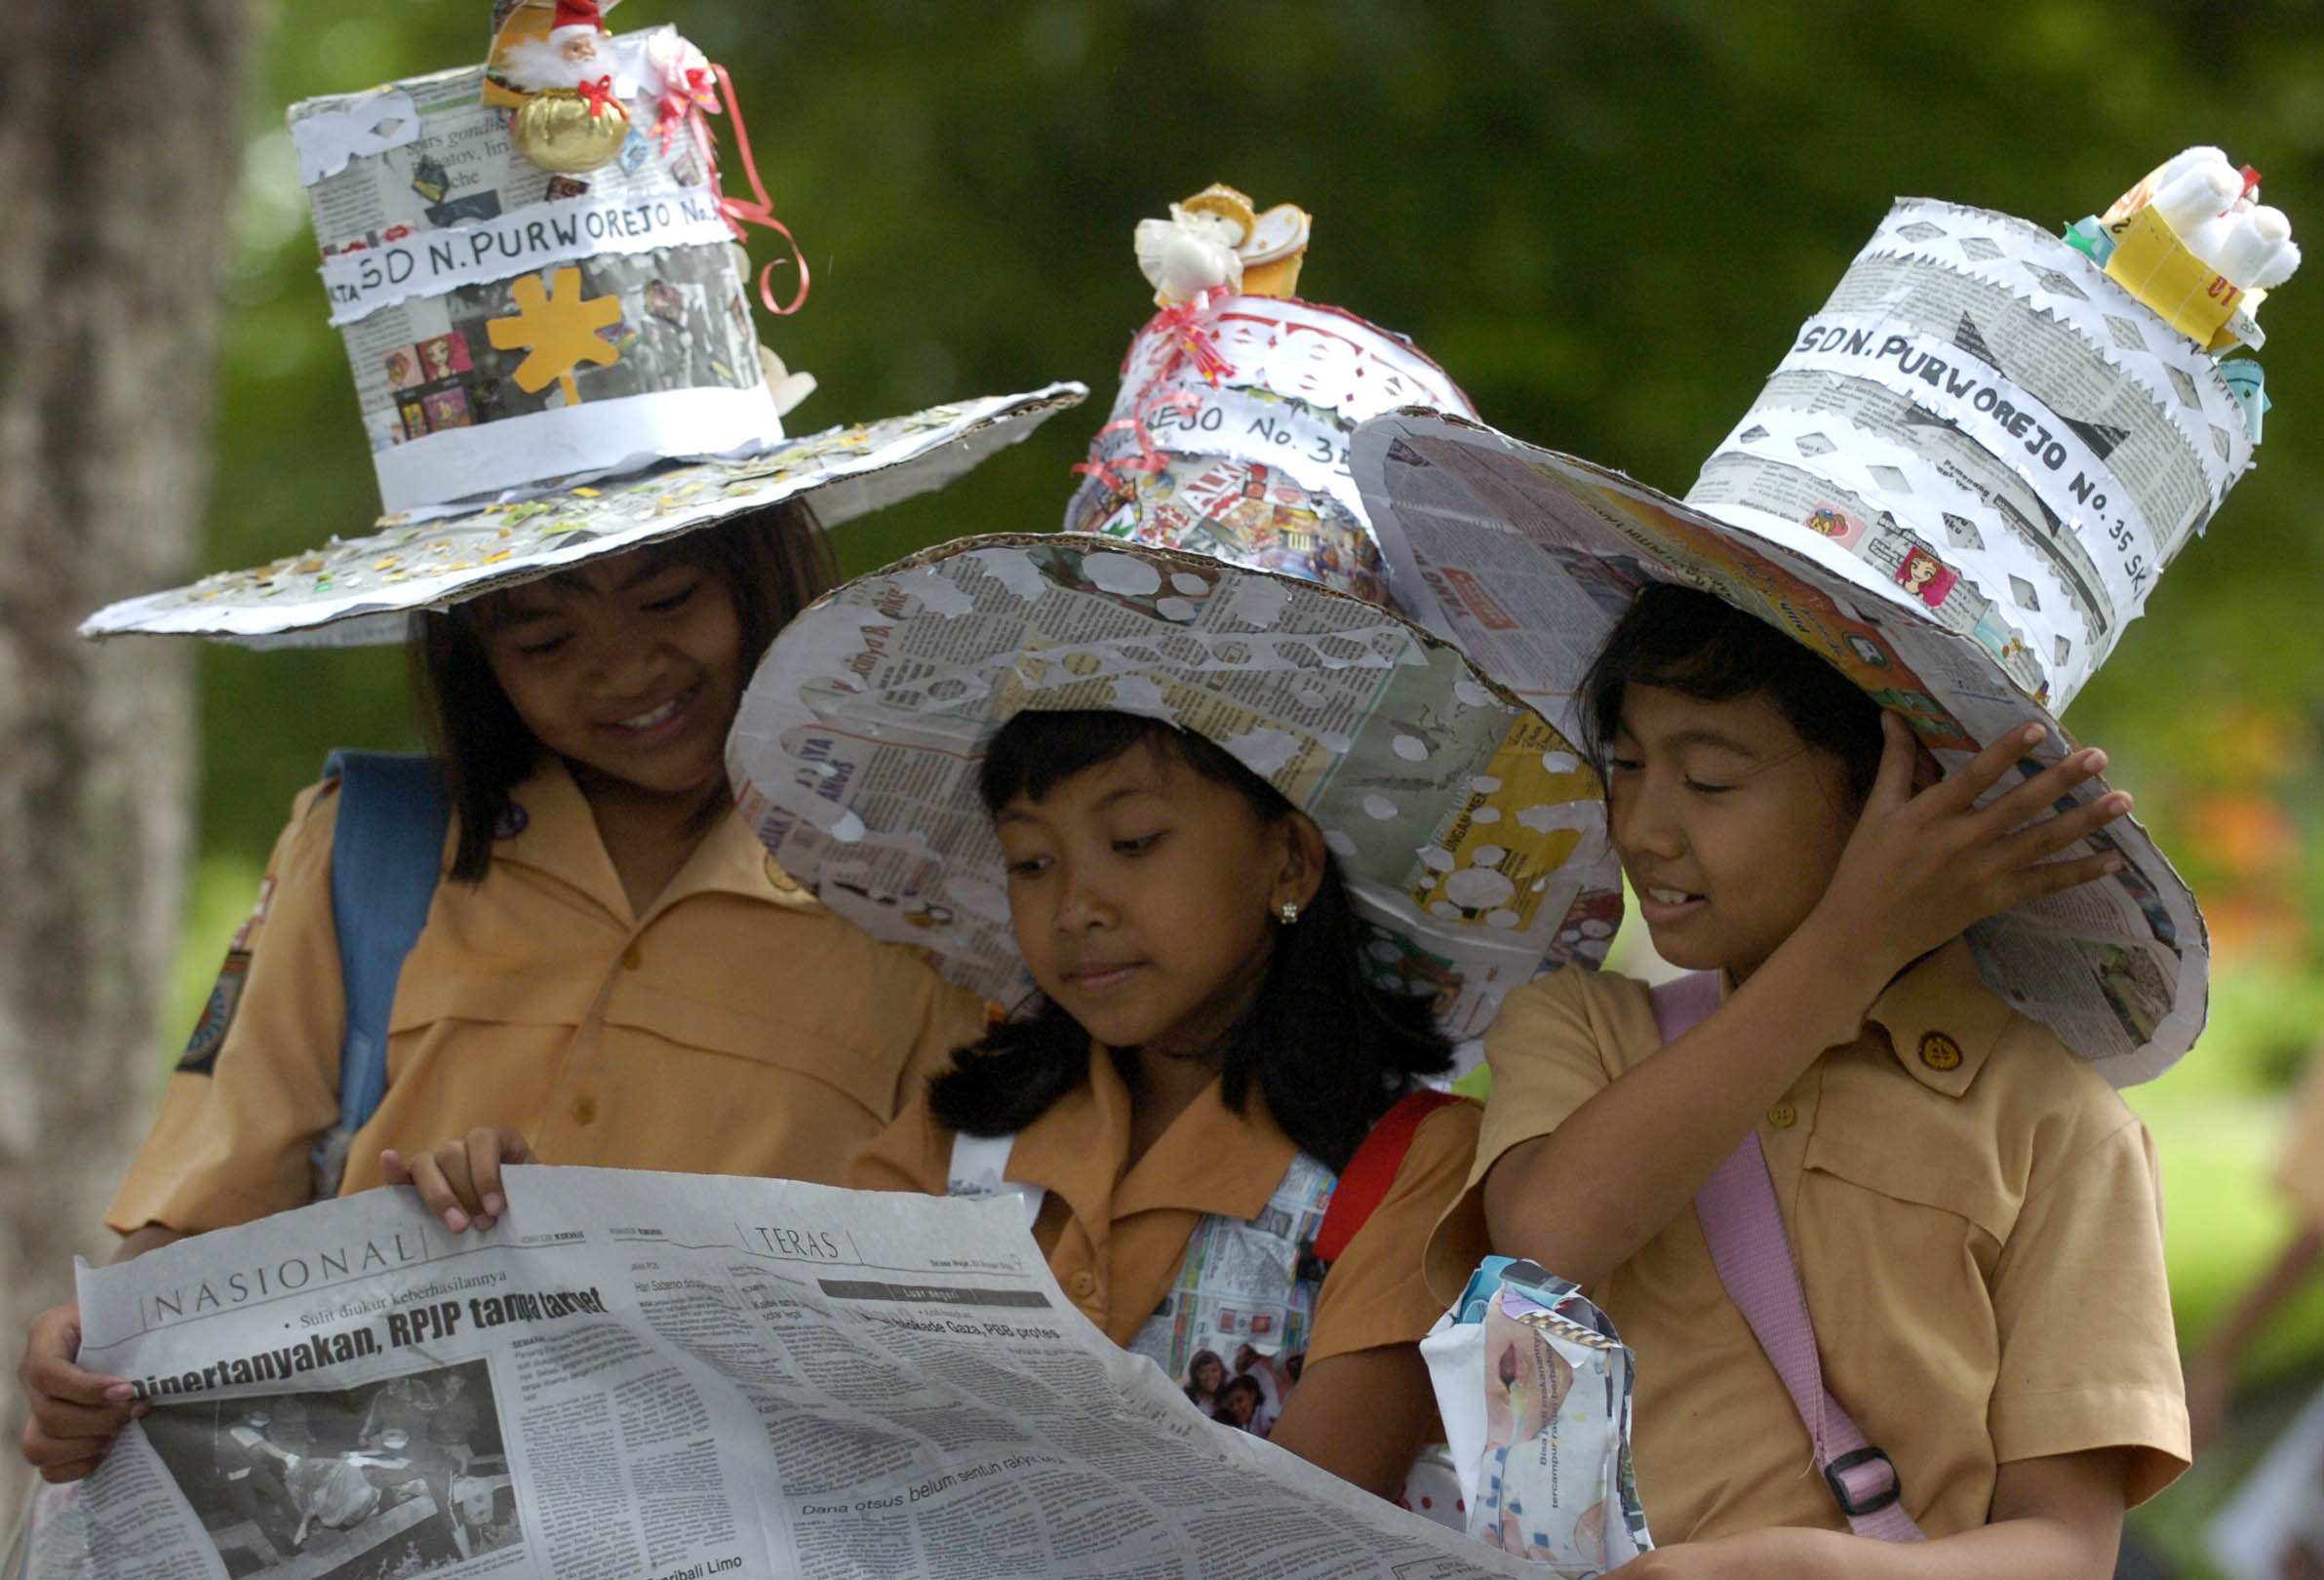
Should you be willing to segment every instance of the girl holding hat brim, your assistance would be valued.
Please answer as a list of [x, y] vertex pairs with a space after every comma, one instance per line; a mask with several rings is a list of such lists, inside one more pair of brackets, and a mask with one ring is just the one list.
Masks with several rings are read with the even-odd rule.
[[[2206, 951], [2193, 899], [2102, 778], [2104, 754], [2075, 748], [2033, 693], [2064, 703], [2138, 607], [2113, 597], [2106, 556], [2148, 532], [2175, 548], [2199, 520], [2163, 518], [2156, 490], [2112, 524], [2071, 507], [2070, 465], [2053, 482], [1980, 423], [2006, 377], [2018, 421], [2074, 436], [2088, 401], [2107, 397], [2118, 477], [2190, 479], [2176, 507], [2199, 519], [2207, 467], [2228, 483], [2250, 453], [2220, 370], [2080, 253], [2007, 216], [1903, 202], [1685, 501], [1467, 423], [1391, 416], [1359, 433], [1355, 465], [1390, 561], [1438, 590], [1479, 585], [1467, 558], [1494, 554], [1494, 617], [1521, 628], [1554, 608], [1573, 655], [1516, 660], [1458, 591], [1427, 613], [1590, 742], [1608, 778], [1609, 831], [1660, 954], [1697, 974], [1658, 990], [1612, 973], [1561, 973], [1512, 994], [1486, 1041], [1493, 1087], [1465, 1205], [1482, 1202], [1495, 1246], [1584, 1285], [1637, 1355], [1635, 1457], [1639, 1497], [1662, 1547], [1625, 1574], [2107, 1576], [2125, 1510], [2170, 1482], [2190, 1456], [2150, 1140], [2110, 1086], [2151, 1077], [2186, 1049], [2200, 1026]], [[1468, 1275], [1456, 1243], [1437, 1244], [1429, 1272], [1441, 1292]], [[2187, 398], [2157, 405], [2147, 379]]]
[[[391, 963], [376, 1039], [385, 1086], [367, 1117], [342, 1112], [342, 1046], [365, 1027], [348, 1007], [332, 874], [349, 799], [332, 779], [301, 795], [156, 1121], [107, 1214], [126, 1254], [402, 1175], [399, 1154], [490, 1120], [526, 1126], [559, 1161], [623, 1167], [709, 1169], [833, 1181], [930, 1069], [984, 1027], [983, 1002], [835, 916], [773, 864], [735, 812], [721, 754], [746, 679], [776, 631], [836, 577], [822, 524], [946, 482], [1079, 396], [1072, 385], [786, 439], [756, 360], [737, 354], [717, 390], [684, 386], [683, 358], [646, 367], [624, 346], [590, 336], [562, 398], [545, 388], [542, 409], [414, 436], [374, 451], [382, 480], [423, 496], [374, 534], [100, 612], [85, 632], [186, 632], [261, 646], [400, 639], [409, 631], [448, 818], [420, 844], [425, 918]], [[410, 161], [497, 116], [471, 103], [477, 73], [449, 73], [300, 109], [293, 133], [332, 126], [309, 181], [368, 183], [408, 206]], [[69, 1305], [36, 1319], [20, 1373], [32, 1406], [23, 1448], [51, 1481], [87, 1475], [132, 1412], [126, 1384], [74, 1366], [78, 1319]], [[480, 414], [513, 408], [533, 351], [496, 332], [541, 307], [539, 273], [525, 268], [429, 299], [367, 303], [366, 334], [382, 339], [381, 314], [449, 315], [465, 355], [445, 362]], [[668, 275], [749, 323], [735, 250], [723, 228], [653, 251], [586, 256], [554, 268], [556, 299], [660, 334], [658, 317], [611, 298]], [[706, 411], [732, 424], [709, 457], [689, 454], [680, 436]], [[541, 177], [511, 153], [503, 179], [519, 224]], [[670, 200], [714, 193], [698, 167]], [[475, 215], [430, 211], [420, 221], [455, 230]], [[413, 95], [441, 99], [420, 128]]]

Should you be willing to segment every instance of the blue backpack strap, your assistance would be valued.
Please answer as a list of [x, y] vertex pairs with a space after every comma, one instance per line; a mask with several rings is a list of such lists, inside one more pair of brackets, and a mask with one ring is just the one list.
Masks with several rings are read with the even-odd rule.
[[325, 776], [339, 779], [332, 857], [332, 900], [347, 1016], [339, 1065], [339, 1117], [313, 1151], [316, 1200], [336, 1195], [343, 1173], [348, 1141], [375, 1111], [384, 1093], [388, 1022], [401, 967], [424, 923], [439, 877], [450, 808], [434, 760], [418, 755], [336, 750], [326, 760]]

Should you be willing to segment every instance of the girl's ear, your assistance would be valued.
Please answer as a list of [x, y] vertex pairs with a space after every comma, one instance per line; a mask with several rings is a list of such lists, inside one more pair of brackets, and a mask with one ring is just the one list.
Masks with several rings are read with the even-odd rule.
[[1283, 863], [1270, 898], [1271, 909], [1279, 910], [1287, 901], [1303, 910], [1310, 906], [1321, 886], [1327, 853], [1322, 835], [1315, 821], [1304, 813], [1294, 812], [1281, 823], [1286, 847]]

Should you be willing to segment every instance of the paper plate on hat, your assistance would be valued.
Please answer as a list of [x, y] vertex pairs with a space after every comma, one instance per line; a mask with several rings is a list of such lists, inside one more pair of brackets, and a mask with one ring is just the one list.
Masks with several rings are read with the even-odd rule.
[[1474, 407], [1441, 369], [1405, 339], [1348, 312], [1291, 296], [1309, 239], [1311, 217], [1290, 204], [1259, 213], [1243, 194], [1216, 184], [1172, 207], [1172, 218], [1139, 222], [1137, 255], [1162, 309], [1132, 339], [1112, 412], [1092, 442], [1082, 485], [1067, 506], [1065, 529], [1213, 554], [1238, 564], [1300, 574], [1378, 602], [1388, 590], [1348, 464], [1348, 441], [1363, 418], [1416, 404], [1474, 415]]
[[742, 811], [784, 870], [874, 935], [916, 947], [952, 979], [1004, 1002], [1027, 986], [1010, 929], [1001, 850], [974, 789], [978, 757], [993, 729], [1024, 709], [1111, 708], [1159, 718], [1215, 740], [1320, 823], [1360, 911], [1377, 931], [1371, 954], [1381, 981], [1433, 997], [1449, 1030], [1462, 1035], [1484, 1025], [1502, 994], [1549, 966], [1598, 961], [1621, 916], [1596, 777], [1542, 717], [1488, 682], [1455, 651], [1392, 612], [1303, 580], [1143, 545], [1061, 533], [966, 538], [857, 579], [809, 606], [776, 639], [746, 691], [727, 755]]
[[[438, 606], [790, 498], [808, 497], [828, 524], [947, 482], [1086, 392], [1069, 383], [791, 438], [780, 417], [813, 386], [757, 343], [741, 234], [749, 223], [791, 237], [769, 211], [737, 118], [734, 134], [750, 196], [724, 196], [705, 112], [734, 112], [724, 75], [667, 25], [618, 37], [601, 31], [592, 0], [523, 0], [503, 10], [492, 62], [294, 105], [289, 122], [312, 214], [333, 322], [344, 340], [386, 514], [371, 535], [106, 609], [84, 625], [85, 634], [191, 633], [260, 645], [400, 640], [410, 610]], [[805, 298], [806, 265], [795, 245], [758, 279], [761, 302], [780, 314]], [[788, 305], [773, 299], [769, 272], [789, 264], [798, 277]]]
[[[1643, 580], [1678, 580], [1710, 591], [1793, 635], [1907, 722], [1948, 770], [2018, 725], [2039, 720], [2055, 733], [2020, 770], [2030, 774], [2070, 748], [2055, 718], [2136, 617], [2156, 577], [2250, 463], [2262, 405], [2256, 361], [2217, 362], [2212, 347], [2257, 339], [2238, 282], [2220, 276], [2211, 295], [2244, 301], [2235, 336], [2187, 316], [2176, 289], [2157, 299], [2147, 267], [2126, 287], [2084, 234], [2070, 245], [2008, 216], [1924, 200], [1900, 200], [1683, 501], [1594, 465], [1457, 419], [1412, 412], [1365, 423], [1355, 444], [1354, 468], [1400, 592], [1423, 621], [1572, 732], [1576, 689], [1604, 638]], [[2121, 819], [2094, 841], [2125, 858], [2118, 875], [1981, 923], [1968, 936], [1987, 981], [2121, 1086], [2153, 1077], [2186, 1051], [2203, 1024], [2209, 972], [2206, 931], [2193, 896], [2136, 821]], [[2135, 223], [2139, 206], [2129, 199], [2075, 232]], [[2174, 160], [2132, 193], [2170, 189]]]

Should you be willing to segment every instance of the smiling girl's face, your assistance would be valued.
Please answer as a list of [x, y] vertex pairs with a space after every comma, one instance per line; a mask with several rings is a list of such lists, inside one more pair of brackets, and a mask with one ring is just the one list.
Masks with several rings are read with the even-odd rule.
[[1193, 770], [1162, 742], [1145, 741], [1054, 784], [1039, 800], [1021, 794], [1001, 807], [995, 825], [1007, 866], [1007, 889], [1015, 938], [1036, 983], [1100, 1044], [1176, 1056], [1205, 1055], [1257, 996], [1273, 954], [1280, 903], [1310, 901], [1320, 879], [1320, 840], [1301, 837], [1314, 828], [1298, 816], [1263, 819], [1246, 794]]
[[1861, 810], [1840, 757], [1808, 744], [1772, 702], [1758, 694], [1707, 702], [1659, 686], [1627, 684], [1607, 761], [1608, 829], [1659, 955], [1687, 969], [1730, 968], [1740, 981], [1760, 964], [1799, 926], [1824, 893]]
[[483, 636], [492, 673], [523, 722], [543, 744], [570, 761], [632, 788], [659, 795], [695, 798], [724, 783], [723, 742], [737, 706], [743, 677], [739, 619], [732, 595], [708, 570], [660, 548], [647, 548], [599, 561], [503, 593]]

